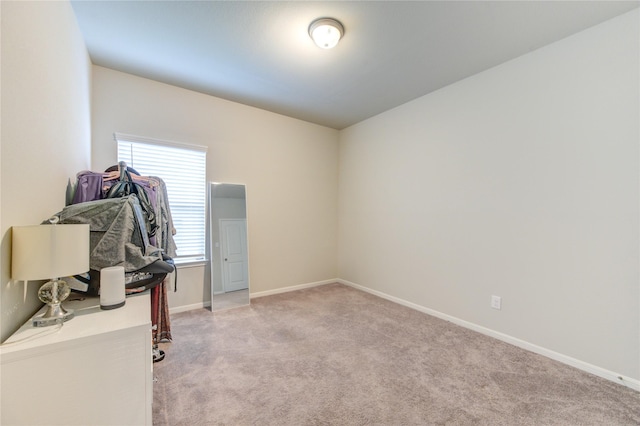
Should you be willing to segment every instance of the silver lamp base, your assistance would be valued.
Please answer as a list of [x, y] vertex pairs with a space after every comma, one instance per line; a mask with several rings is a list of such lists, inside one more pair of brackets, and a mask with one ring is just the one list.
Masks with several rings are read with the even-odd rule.
[[47, 309], [43, 315], [34, 318], [32, 322], [34, 327], [45, 327], [60, 324], [73, 318], [74, 314], [73, 310], [67, 310], [62, 306], [62, 302], [67, 298], [70, 293], [70, 288], [65, 281], [59, 279], [55, 279], [46, 283], [39, 289], [38, 296], [41, 301], [47, 304]]
[[46, 311], [43, 315], [36, 317], [33, 319], [32, 323], [34, 327], [43, 327], [55, 325], [60, 324], [73, 318], [74, 316], [74, 310], [67, 310], [59, 303], [57, 304], [49, 304]]

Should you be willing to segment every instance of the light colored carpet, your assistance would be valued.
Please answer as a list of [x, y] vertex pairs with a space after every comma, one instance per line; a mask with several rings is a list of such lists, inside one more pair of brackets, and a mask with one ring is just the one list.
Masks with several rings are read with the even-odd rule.
[[216, 311], [244, 306], [250, 304], [250, 297], [248, 289], [244, 289], [227, 293], [214, 295], [212, 301], [211, 310], [215, 312]]
[[173, 343], [163, 345], [166, 359], [154, 365], [155, 375], [153, 415], [155, 425], [532, 425], [640, 425], [640, 393], [557, 362], [394, 303], [339, 284], [331, 284], [294, 292], [253, 299], [251, 306], [212, 313], [206, 309], [184, 312], [172, 316]]

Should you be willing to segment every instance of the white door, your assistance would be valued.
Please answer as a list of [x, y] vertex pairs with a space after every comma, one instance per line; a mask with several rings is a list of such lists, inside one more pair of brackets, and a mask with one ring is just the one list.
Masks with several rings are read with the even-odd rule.
[[220, 219], [221, 254], [222, 258], [222, 279], [224, 291], [228, 292], [240, 290], [248, 288], [248, 266], [247, 243], [246, 219]]

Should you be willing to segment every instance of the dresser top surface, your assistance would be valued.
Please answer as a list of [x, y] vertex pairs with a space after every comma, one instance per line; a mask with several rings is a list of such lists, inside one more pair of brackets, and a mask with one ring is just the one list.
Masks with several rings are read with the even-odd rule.
[[[85, 337], [99, 336], [103, 334], [124, 330], [130, 328], [151, 326], [150, 313], [150, 298], [149, 293], [128, 297], [123, 307], [111, 310], [101, 310], [99, 298], [84, 298], [79, 300], [65, 301], [63, 304], [65, 308], [74, 310], [75, 317], [66, 322], [61, 326], [33, 327], [31, 318], [0, 347], [0, 355], [8, 355], [14, 352], [37, 348], [53, 344], [71, 341]], [[34, 317], [45, 311], [43, 307]]]

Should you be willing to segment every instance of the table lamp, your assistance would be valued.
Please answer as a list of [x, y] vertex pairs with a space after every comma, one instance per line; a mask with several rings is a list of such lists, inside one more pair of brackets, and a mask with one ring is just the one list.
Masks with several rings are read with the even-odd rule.
[[45, 314], [33, 318], [33, 326], [40, 327], [58, 324], [72, 319], [74, 315], [73, 310], [66, 310], [61, 303], [70, 295], [70, 288], [67, 283], [60, 278], [87, 272], [90, 268], [89, 264], [90, 246], [90, 227], [86, 224], [55, 224], [58, 218], [52, 218], [48, 224], [29, 226], [12, 226], [12, 266], [11, 275], [12, 279], [25, 281], [51, 279], [41, 286], [38, 292], [39, 299], [48, 306]]

